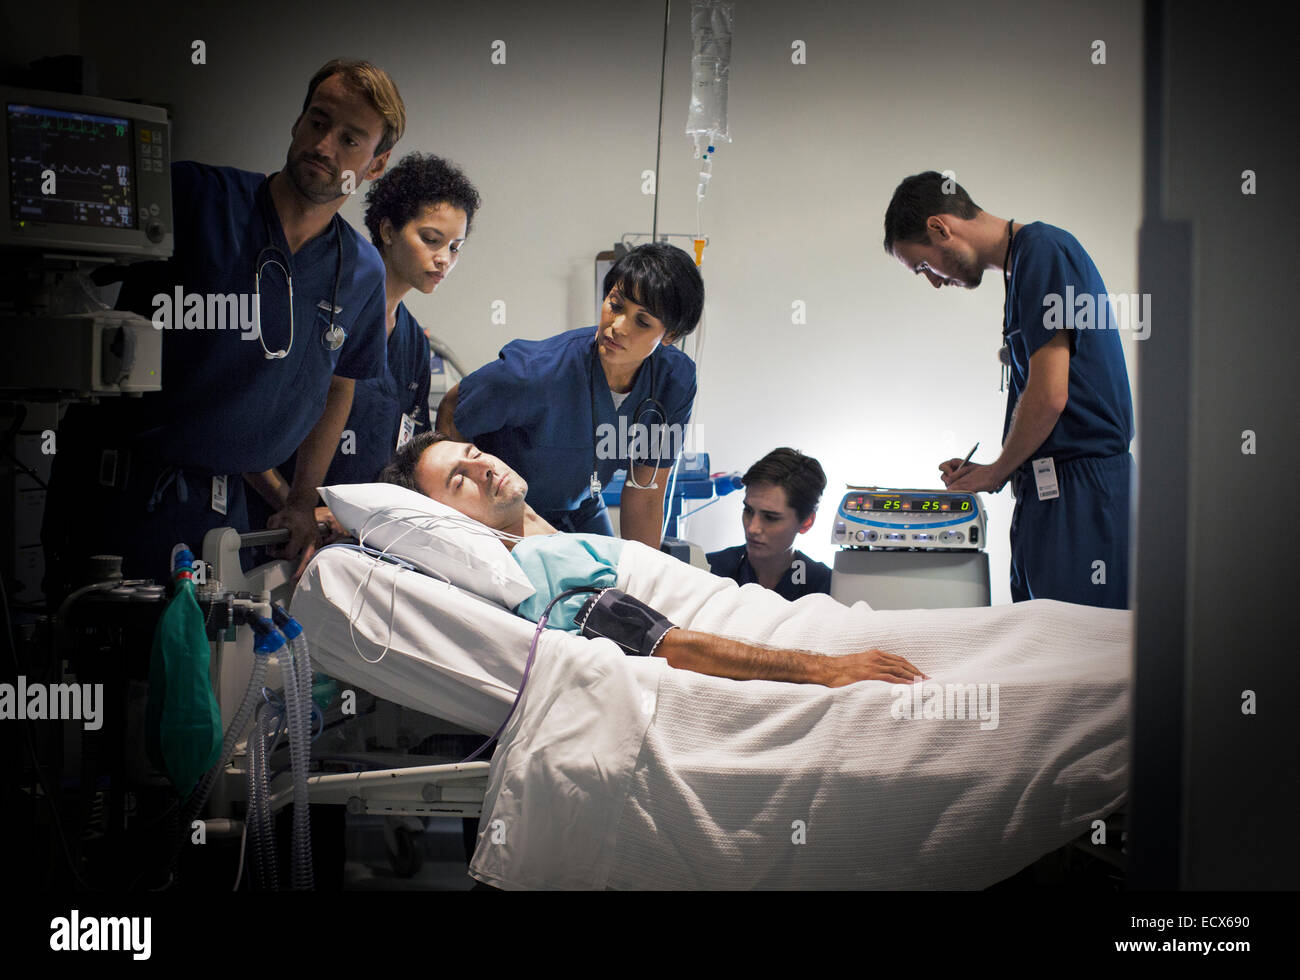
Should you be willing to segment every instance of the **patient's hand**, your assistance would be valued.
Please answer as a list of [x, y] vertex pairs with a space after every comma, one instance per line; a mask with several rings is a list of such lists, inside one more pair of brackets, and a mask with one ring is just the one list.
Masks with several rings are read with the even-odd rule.
[[890, 654], [876, 648], [861, 653], [839, 656], [826, 657], [826, 678], [823, 682], [826, 686], [837, 687], [867, 680], [876, 680], [894, 683], [912, 683], [918, 678], [929, 678], [923, 672], [901, 656]]

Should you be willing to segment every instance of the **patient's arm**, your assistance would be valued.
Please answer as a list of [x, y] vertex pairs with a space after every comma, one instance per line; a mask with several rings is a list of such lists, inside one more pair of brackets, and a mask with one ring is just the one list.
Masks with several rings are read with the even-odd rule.
[[812, 683], [835, 687], [866, 680], [879, 680], [894, 683], [910, 683], [924, 674], [904, 658], [875, 649], [845, 656], [828, 656], [806, 652], [764, 648], [704, 633], [677, 628], [666, 632], [654, 654], [664, 657], [672, 667], [740, 680], [761, 679], [799, 683]]

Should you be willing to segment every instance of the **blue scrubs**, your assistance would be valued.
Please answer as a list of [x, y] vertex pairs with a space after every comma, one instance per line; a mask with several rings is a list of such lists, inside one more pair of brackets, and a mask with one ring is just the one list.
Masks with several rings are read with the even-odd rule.
[[[414, 424], [411, 436], [429, 427], [430, 350], [427, 338], [418, 323], [402, 303], [396, 309], [396, 324], [387, 341], [387, 366], [383, 376], [356, 382], [352, 408], [344, 428], [344, 441], [332, 460], [322, 485], [374, 482], [396, 451], [403, 415], [409, 416]], [[297, 454], [281, 468], [281, 473], [291, 480]]]
[[[643, 457], [633, 441], [637, 423], [645, 427], [666, 424], [683, 438], [696, 391], [695, 363], [674, 346], [661, 346], [639, 367], [630, 392], [617, 410], [598, 360], [594, 327], [584, 327], [542, 341], [514, 340], [502, 349], [498, 359], [460, 381], [460, 396], [454, 416], [455, 428], [485, 452], [498, 457], [528, 481], [528, 503], [547, 521], [561, 530], [612, 535], [611, 524], [600, 493], [592, 494], [590, 479], [594, 469], [602, 485], [607, 484], [617, 469], [630, 467], [627, 451], [636, 450], [636, 465], [671, 467], [677, 441], [647, 439], [649, 454]], [[655, 398], [662, 404], [667, 418], [661, 419], [644, 400], [651, 395], [650, 360], [655, 361]], [[597, 427], [602, 425], [602, 451], [597, 455]]]
[[[1003, 439], [1010, 430], [1013, 410], [1028, 381], [1029, 357], [1065, 328], [1070, 344], [1068, 403], [1050, 435], [1011, 478], [1016, 504], [1011, 529], [1013, 601], [1046, 598], [1112, 608], [1127, 608], [1130, 487], [1134, 464], [1128, 448], [1134, 432], [1131, 395], [1121, 342], [1101, 275], [1078, 241], [1064, 230], [1039, 222], [1026, 225], [1014, 236], [1007, 303], [1010, 385]], [[1060, 496], [1039, 501], [1031, 461], [1045, 457], [1054, 459]], [[1092, 296], [1092, 310], [1078, 302], [1072, 310], [1065, 305], [1071, 288], [1074, 297]], [[1046, 298], [1055, 295], [1062, 298], [1058, 308]], [[1052, 315], [1060, 309], [1059, 323]]]
[[[206, 315], [184, 324], [184, 311], [173, 311], [175, 327], [163, 337], [162, 391], [136, 399], [110, 399], [97, 406], [73, 406], [58, 430], [59, 446], [42, 535], [52, 573], [67, 580], [80, 556], [97, 553], [122, 554], [127, 576], [165, 577], [171, 546], [182, 540], [197, 552], [208, 528], [226, 526], [247, 530], [242, 473], [269, 469], [294, 452], [321, 417], [332, 375], [361, 379], [381, 374], [384, 366], [384, 267], [376, 250], [340, 218], [290, 257], [294, 302], [294, 337], [287, 357], [269, 361], [250, 329], [216, 329]], [[183, 161], [172, 166], [175, 249], [171, 261], [132, 266], [117, 305], [151, 318], [160, 308], [154, 297], [196, 294], [204, 300], [217, 295], [252, 296], [256, 256], [270, 243], [289, 256], [289, 248], [262, 174]], [[289, 347], [288, 291], [280, 271], [268, 265], [261, 281], [261, 321], [265, 345], [271, 352]], [[342, 346], [332, 352], [322, 343], [337, 269], [339, 275], [335, 321], [346, 333]], [[212, 508], [213, 477], [225, 475], [228, 499], [224, 516]], [[341, 234], [342, 264], [337, 259]]]
[[[811, 559], [800, 551], [796, 550], [791, 565], [773, 591], [787, 600], [793, 601], [805, 595], [820, 593], [830, 594], [832, 570], [824, 564]], [[707, 558], [712, 574], [732, 579], [741, 585], [758, 582], [757, 575], [748, 561], [746, 547], [741, 545], [709, 553]], [[795, 583], [796, 575], [802, 581]]]

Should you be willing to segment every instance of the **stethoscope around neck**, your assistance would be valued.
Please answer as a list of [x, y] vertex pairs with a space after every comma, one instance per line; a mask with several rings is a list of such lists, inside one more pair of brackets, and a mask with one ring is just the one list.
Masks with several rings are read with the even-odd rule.
[[[286, 358], [293, 348], [295, 329], [293, 286], [291, 268], [291, 261], [286, 253], [276, 245], [270, 222], [264, 209], [262, 215], [268, 243], [259, 252], [255, 260], [255, 313], [258, 339], [267, 360], [277, 360]], [[260, 285], [264, 270], [268, 266], [278, 267], [283, 275], [287, 286], [289, 319], [289, 341], [286, 349], [271, 351], [266, 345], [261, 325], [261, 302]], [[342, 232], [338, 225], [340, 218], [335, 214], [330, 221], [336, 240], [336, 266], [329, 309], [329, 326], [322, 332], [321, 343], [327, 351], [335, 351], [341, 348], [347, 333], [335, 323], [334, 317], [340, 310], [337, 304], [337, 296], [343, 261]]]
[[[601, 486], [598, 476], [598, 461], [596, 454], [599, 441], [597, 430], [596, 372], [598, 367], [597, 346], [598, 341], [594, 341], [589, 364], [590, 370], [589, 387], [591, 398], [593, 433], [593, 461], [590, 485], [592, 499], [599, 497]], [[666, 413], [661, 402], [655, 398], [656, 386], [656, 356], [658, 352], [657, 348], [646, 358], [649, 362], [649, 394], [641, 399], [632, 415], [632, 425], [636, 426], [648, 402], [652, 412], [658, 415], [662, 422], [666, 422]], [[636, 462], [629, 449], [629, 461], [626, 484], [634, 488], [643, 490], [658, 489], [657, 478], [661, 468], [659, 459], [656, 454], [654, 471], [650, 485], [642, 485], [636, 482], [635, 473]], [[649, 430], [647, 436], [648, 448], [653, 447], [653, 436]]]
[[998, 352], [998, 358], [1001, 365], [1001, 380], [1000, 391], [1005, 391], [1010, 378], [1011, 354], [1009, 343], [1009, 281], [1011, 274], [1010, 262], [1014, 235], [1014, 219], [1008, 221], [1008, 243], [1004, 259], [1003, 273], [1004, 291], [1004, 312], [1002, 328], [1002, 345]]

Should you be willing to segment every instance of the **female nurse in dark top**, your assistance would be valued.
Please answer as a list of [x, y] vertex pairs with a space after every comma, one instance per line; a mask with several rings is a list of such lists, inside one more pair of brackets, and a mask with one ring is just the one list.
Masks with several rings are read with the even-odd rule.
[[703, 309], [704, 285], [692, 258], [676, 247], [655, 242], [629, 251], [606, 273], [600, 323], [539, 341], [515, 340], [503, 347], [497, 360], [468, 375], [445, 396], [438, 410], [437, 429], [460, 441], [471, 441], [486, 453], [497, 457], [528, 481], [531, 504], [544, 519], [560, 530], [612, 535], [613, 529], [599, 490], [619, 468], [630, 472], [620, 499], [621, 537], [660, 547], [668, 475], [684, 440], [696, 388], [695, 363], [672, 344], [695, 330]]

